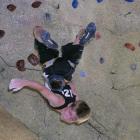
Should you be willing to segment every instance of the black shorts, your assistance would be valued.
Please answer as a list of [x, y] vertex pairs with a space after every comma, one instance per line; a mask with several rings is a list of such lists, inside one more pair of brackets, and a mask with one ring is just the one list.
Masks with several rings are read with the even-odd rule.
[[69, 60], [76, 65], [78, 64], [80, 59], [81, 59], [84, 47], [85, 46], [78, 45], [80, 44], [73, 45], [73, 43], [69, 43], [61, 47], [62, 54], [62, 58], [67, 59], [65, 60]]
[[57, 58], [59, 55], [59, 51], [54, 49], [50, 49], [46, 47], [43, 43], [41, 43], [35, 39], [34, 44], [36, 50], [38, 51], [40, 59], [40, 63], [43, 64], [48, 61], [54, 58]]
[[59, 75], [63, 76], [64, 79], [68, 81], [71, 81], [72, 80], [72, 76], [74, 72], [76, 67], [71, 66], [68, 61], [64, 59], [61, 57], [57, 58], [54, 62], [53, 65], [52, 65], [48, 67], [44, 68], [44, 70], [43, 70], [45, 74], [46, 75], [50, 76], [51, 75]]
[[[78, 64], [83, 52], [84, 46], [78, 45], [74, 45], [71, 43], [69, 43], [61, 47], [62, 54], [62, 58], [66, 60], [68, 60], [75, 64], [76, 65]], [[57, 58], [59, 55], [59, 51], [54, 49], [50, 49], [46, 47], [43, 43], [41, 43], [35, 39], [35, 50], [36, 48], [38, 52], [40, 57], [40, 63], [42, 64], [54, 58]]]

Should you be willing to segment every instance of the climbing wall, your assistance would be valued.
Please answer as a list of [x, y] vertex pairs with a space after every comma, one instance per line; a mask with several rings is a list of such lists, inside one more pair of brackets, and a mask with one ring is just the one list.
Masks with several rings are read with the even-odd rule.
[[[86, 140], [140, 140], [140, 93], [139, 95], [140, 87], [140, 37], [140, 0], [66, 0], [41, 0], [37, 1], [33, 0], [0, 0], [0, 103], [15, 117], [21, 120], [25, 125], [39, 136], [40, 140]], [[50, 32], [53, 39], [59, 44], [59, 48], [69, 42], [73, 41], [77, 33], [81, 27], [85, 27], [91, 21], [96, 24], [97, 30], [95, 37], [90, 43], [85, 46], [84, 52], [79, 64], [74, 75], [73, 80], [77, 87], [77, 91], [81, 99], [86, 100], [90, 105], [92, 112], [91, 117], [89, 121], [79, 126], [65, 124], [59, 121], [59, 115], [48, 108], [46, 102], [36, 92], [24, 89], [19, 93], [15, 94], [11, 94], [7, 89], [10, 79], [17, 77], [31, 80], [35, 80], [43, 84], [41, 69], [37, 62], [32, 65], [29, 61], [28, 57], [32, 54], [36, 55], [34, 48], [34, 41], [32, 31], [34, 26], [39, 25], [44, 27]]]

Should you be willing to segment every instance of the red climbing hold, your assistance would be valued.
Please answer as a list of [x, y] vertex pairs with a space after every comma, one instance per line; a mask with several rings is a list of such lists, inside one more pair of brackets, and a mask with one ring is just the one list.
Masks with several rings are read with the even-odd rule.
[[134, 51], [135, 50], [135, 46], [133, 44], [129, 43], [125, 43], [124, 46], [126, 48], [131, 49], [129, 50]]
[[34, 66], [35, 66], [39, 64], [39, 58], [35, 55], [33, 53], [29, 55], [27, 59], [28, 59], [29, 63], [33, 65]]
[[40, 6], [42, 2], [38, 1], [36, 1], [32, 3], [32, 7], [35, 8], [41, 7]]
[[25, 71], [26, 70], [25, 67], [25, 61], [23, 60], [18, 60], [16, 63], [16, 68], [20, 71]]
[[100, 39], [101, 37], [100, 33], [98, 32], [96, 32], [95, 35], [96, 40]]
[[12, 4], [8, 4], [10, 5], [7, 5], [7, 9], [12, 12], [15, 11], [16, 7], [16, 6]]
[[0, 39], [5, 35], [5, 31], [4, 30], [0, 30]]

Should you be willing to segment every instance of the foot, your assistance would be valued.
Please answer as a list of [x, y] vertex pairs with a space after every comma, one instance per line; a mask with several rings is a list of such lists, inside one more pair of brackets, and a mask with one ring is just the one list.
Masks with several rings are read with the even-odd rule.
[[84, 45], [92, 39], [90, 38], [94, 38], [95, 36], [96, 28], [95, 23], [92, 22], [88, 24], [85, 30], [85, 32], [81, 38], [80, 39], [79, 45], [80, 43], [80, 45]]
[[85, 29], [83, 28], [81, 29], [80, 30], [77, 35], [76, 38], [77, 38], [81, 39], [82, 37], [85, 33]]
[[40, 26], [36, 26], [33, 30], [33, 34], [36, 40], [37, 39], [40, 43], [44, 43], [42, 44], [46, 45], [47, 48], [56, 49], [58, 48], [58, 46], [56, 42], [51, 39], [50, 34], [50, 33], [45, 30]]

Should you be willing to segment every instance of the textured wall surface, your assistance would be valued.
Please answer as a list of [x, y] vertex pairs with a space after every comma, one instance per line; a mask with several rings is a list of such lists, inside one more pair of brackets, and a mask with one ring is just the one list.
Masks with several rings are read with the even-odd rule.
[[[19, 119], [29, 128], [34, 132], [39, 135], [40, 140], [112, 140], [140, 140], [140, 93], [139, 95], [140, 87], [140, 19], [140, 1], [128, 2], [124, 0], [105, 0], [99, 4], [96, 0], [79, 0], [79, 4], [77, 8], [74, 9], [71, 4], [71, 0], [41, 0], [41, 5], [37, 8], [32, 7], [33, 0], [0, 0], [0, 30], [5, 30], [5, 35], [0, 38], [0, 103], [14, 116]], [[59, 121], [59, 117], [58, 114], [50, 110], [45, 102], [36, 92], [25, 89], [14, 95], [8, 92], [7, 89], [10, 79], [15, 77], [35, 80], [43, 84], [40, 68], [39, 66], [33, 67], [27, 60], [28, 55], [34, 52], [32, 30], [35, 25], [41, 25], [47, 29], [51, 34], [52, 37], [60, 46], [72, 41], [75, 37], [81, 26], [85, 26], [91, 21], [95, 22], [97, 29], [96, 38], [84, 47], [85, 49], [81, 60], [74, 74], [73, 80], [77, 86], [77, 90], [81, 99], [86, 100], [92, 108], [92, 114], [90, 120], [82, 125], [78, 126], [74, 125], [67, 125]], [[27, 69], [24, 73], [19, 71], [14, 67], [18, 59], [24, 59]], [[12, 12], [7, 9], [7, 5], [14, 4], [17, 8]], [[127, 43], [131, 44], [127, 46], [123, 46]], [[46, 12], [48, 16], [46, 17]]]
[[16, 119], [6, 111], [0, 106], [0, 140], [38, 140], [38, 137], [33, 133], [23, 124], [18, 120]]

